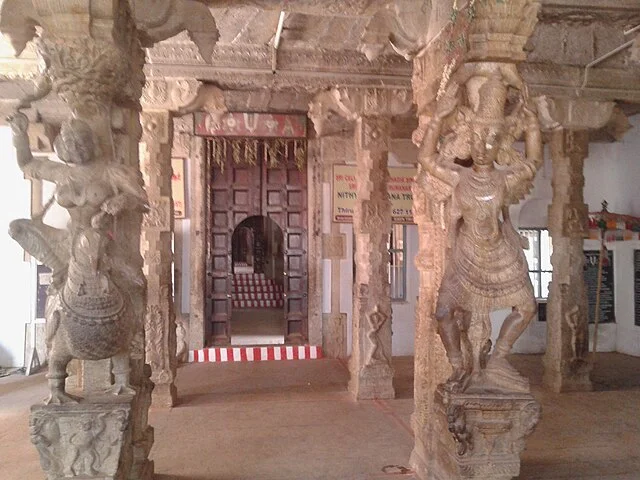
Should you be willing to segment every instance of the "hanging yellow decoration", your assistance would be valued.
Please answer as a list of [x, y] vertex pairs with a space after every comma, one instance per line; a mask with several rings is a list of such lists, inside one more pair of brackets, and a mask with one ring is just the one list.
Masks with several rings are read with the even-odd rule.
[[272, 143], [270, 142], [266, 142], [268, 145], [268, 156], [267, 163], [269, 168], [277, 168], [279, 165], [279, 149], [278, 140], [276, 140]]
[[213, 139], [208, 142], [210, 147], [210, 157], [213, 161], [213, 163], [219, 167], [222, 173], [224, 171], [225, 165], [225, 161], [226, 145], [224, 140]]
[[231, 142], [232, 152], [232, 156], [234, 164], [240, 164], [242, 160], [241, 153], [241, 145], [239, 141], [235, 140], [234, 140], [232, 141]]
[[256, 140], [245, 140], [245, 162], [250, 165], [255, 166], [257, 157], [258, 145]]
[[307, 145], [305, 140], [299, 141], [295, 140], [294, 143], [294, 161], [299, 171], [302, 171], [306, 163], [306, 153], [307, 155], [306, 149]]

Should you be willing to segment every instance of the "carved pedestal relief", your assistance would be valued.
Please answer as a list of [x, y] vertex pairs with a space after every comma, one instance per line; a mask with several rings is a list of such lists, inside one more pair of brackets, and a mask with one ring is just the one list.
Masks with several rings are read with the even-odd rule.
[[584, 179], [583, 168], [588, 148], [588, 132], [565, 130], [561, 128], [551, 132], [550, 148], [553, 165], [553, 200], [549, 210], [549, 228], [553, 243], [552, 263], [553, 273], [547, 309], [547, 346], [544, 358], [545, 371], [544, 384], [555, 392], [591, 390], [590, 374], [591, 366], [588, 360], [588, 318], [586, 293], [583, 270], [584, 259], [583, 241], [587, 233], [587, 207], [583, 198]]
[[[387, 192], [388, 174], [388, 153], [390, 138], [391, 116], [408, 112], [411, 104], [408, 91], [387, 89], [334, 89], [319, 93], [310, 106], [309, 115], [313, 121], [318, 135], [322, 133], [330, 112], [335, 112], [344, 118], [357, 122], [355, 131], [357, 200], [353, 220], [355, 247], [354, 258], [356, 266], [353, 301], [353, 338], [352, 353], [349, 364], [350, 374], [349, 389], [356, 399], [393, 398], [395, 394], [392, 383], [393, 373], [391, 362], [391, 310], [390, 289], [388, 281], [388, 237], [391, 230], [391, 207]], [[333, 324], [339, 323], [340, 317], [333, 317]]]

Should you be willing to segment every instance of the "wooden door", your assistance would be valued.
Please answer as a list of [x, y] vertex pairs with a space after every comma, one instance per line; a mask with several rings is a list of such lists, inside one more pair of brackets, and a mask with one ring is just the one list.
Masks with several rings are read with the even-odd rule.
[[263, 196], [262, 201], [263, 215], [269, 217], [279, 225], [283, 232], [284, 248], [284, 311], [286, 326], [286, 342], [291, 343], [303, 343], [308, 335], [307, 316], [307, 212], [307, 182], [306, 169], [300, 170], [290, 158], [286, 159], [283, 153], [282, 160], [275, 165], [266, 161], [263, 173]]
[[[232, 309], [232, 239], [234, 228], [247, 217], [260, 214], [260, 165], [236, 164], [228, 157], [227, 144], [223, 139], [208, 139], [206, 143], [209, 151], [206, 157], [209, 163], [208, 204], [207, 273], [206, 286], [207, 295], [206, 312], [212, 328], [211, 343], [216, 344], [230, 344], [230, 325]], [[211, 152], [217, 148], [224, 148], [225, 163], [224, 168], [211, 160], [214, 156]]]

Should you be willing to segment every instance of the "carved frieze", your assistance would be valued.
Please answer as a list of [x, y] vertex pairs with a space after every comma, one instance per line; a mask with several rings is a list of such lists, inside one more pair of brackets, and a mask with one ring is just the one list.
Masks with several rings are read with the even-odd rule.
[[144, 229], [160, 231], [170, 231], [171, 227], [172, 202], [170, 197], [162, 196], [149, 201], [149, 211], [144, 215], [143, 224]]
[[[407, 89], [389, 88], [343, 88], [336, 87], [323, 91], [316, 95], [309, 105], [309, 117], [312, 121], [318, 135], [322, 135], [324, 131], [324, 123], [328, 120], [331, 113], [335, 113], [348, 120], [352, 121], [362, 117], [368, 117], [367, 123], [373, 128], [364, 127], [366, 132], [362, 140], [368, 142], [375, 139], [389, 136], [389, 125], [382, 129], [381, 123], [376, 130], [374, 125], [377, 121], [373, 117], [390, 117], [405, 114], [411, 109], [412, 99], [410, 93]], [[388, 144], [388, 137], [384, 142]]]
[[161, 111], [143, 111], [140, 115], [140, 120], [143, 134], [142, 137], [142, 142], [153, 145], [156, 149], [161, 144], [165, 144], [169, 142], [171, 129], [171, 121], [169, 112], [160, 110]]
[[129, 420], [130, 410], [130, 403], [92, 403], [69, 406], [44, 406], [36, 405], [32, 407], [29, 427], [31, 439], [40, 456], [40, 463], [48, 478], [96, 478], [119, 478], [123, 473], [120, 468], [121, 453]]
[[358, 121], [362, 122], [361, 134], [359, 140], [360, 149], [369, 150], [373, 150], [379, 152], [389, 150], [390, 134], [390, 123], [388, 118], [372, 117], [363, 117]]
[[201, 83], [194, 78], [151, 78], [146, 81], [142, 94], [141, 101], [143, 108], [158, 110], [162, 109], [175, 111], [194, 101], [197, 96]]

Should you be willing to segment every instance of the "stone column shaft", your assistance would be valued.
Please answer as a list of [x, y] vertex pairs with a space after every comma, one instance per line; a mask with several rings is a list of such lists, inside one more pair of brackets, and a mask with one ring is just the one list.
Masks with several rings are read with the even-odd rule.
[[544, 384], [555, 392], [592, 390], [590, 378], [591, 365], [587, 361], [589, 340], [587, 302], [583, 272], [584, 257], [583, 244], [587, 228], [587, 207], [584, 203], [583, 193], [584, 183], [583, 166], [588, 150], [588, 132], [559, 129], [551, 132], [551, 156], [553, 164], [553, 199], [549, 209], [549, 228], [553, 241], [552, 265], [553, 273], [547, 308], [547, 347], [544, 359]]
[[[350, 374], [349, 389], [356, 399], [393, 398], [395, 394], [392, 383], [393, 375], [391, 341], [391, 319], [392, 313], [388, 275], [389, 262], [388, 243], [391, 227], [391, 205], [387, 193], [388, 176], [388, 152], [390, 140], [391, 117], [409, 112], [411, 105], [409, 91], [402, 89], [370, 88], [335, 88], [318, 94], [310, 105], [309, 115], [313, 122], [318, 135], [322, 135], [329, 112], [334, 112], [351, 121], [355, 121], [355, 143], [357, 170], [355, 181], [358, 196], [353, 217], [355, 244], [356, 277], [354, 286], [352, 323], [353, 341], [352, 355], [349, 364]], [[332, 310], [330, 319], [334, 327], [340, 325], [339, 298], [332, 295]], [[339, 239], [337, 227], [333, 227], [330, 238]], [[334, 252], [334, 257], [340, 257], [339, 252]], [[338, 244], [340, 240], [331, 241]]]
[[151, 111], [146, 109], [142, 114], [143, 136], [140, 144], [141, 166], [149, 200], [149, 210], [143, 223], [141, 244], [144, 260], [144, 272], [147, 279], [147, 311], [145, 321], [146, 343], [146, 361], [150, 364], [152, 372], [151, 378], [155, 385], [152, 396], [154, 406], [172, 407], [175, 403], [177, 395], [174, 383], [177, 365], [176, 352], [176, 329], [172, 282], [173, 255], [172, 240], [174, 223], [171, 184], [172, 171], [171, 162], [171, 151], [173, 135], [173, 121], [171, 113], [166, 110]]
[[357, 119], [356, 130], [357, 192], [358, 198], [353, 219], [355, 242], [355, 253], [356, 271], [353, 312], [353, 347], [349, 366], [351, 375], [349, 389], [356, 399], [393, 398], [395, 394], [392, 383], [393, 371], [391, 364], [391, 318], [392, 314], [388, 276], [389, 257], [387, 244], [391, 227], [391, 207], [387, 192], [388, 174], [388, 151], [390, 120], [387, 116], [370, 117], [362, 116]]

